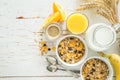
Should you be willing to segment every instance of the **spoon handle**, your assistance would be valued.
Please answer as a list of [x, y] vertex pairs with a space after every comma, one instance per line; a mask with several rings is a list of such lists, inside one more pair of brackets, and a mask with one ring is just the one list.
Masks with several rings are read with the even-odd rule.
[[73, 77], [78, 78], [81, 76], [79, 75], [80, 73], [80, 71], [74, 71], [68, 70], [68, 71]]
[[58, 67], [58, 70], [64, 71], [68, 71], [65, 69], [59, 69]]

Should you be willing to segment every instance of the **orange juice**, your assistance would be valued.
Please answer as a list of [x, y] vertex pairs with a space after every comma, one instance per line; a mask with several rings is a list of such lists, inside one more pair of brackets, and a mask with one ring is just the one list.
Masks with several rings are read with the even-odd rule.
[[67, 20], [67, 26], [68, 30], [74, 34], [79, 34], [85, 32], [88, 26], [88, 20], [86, 16], [82, 14], [78, 13], [73, 13], [75, 14], [70, 15]]

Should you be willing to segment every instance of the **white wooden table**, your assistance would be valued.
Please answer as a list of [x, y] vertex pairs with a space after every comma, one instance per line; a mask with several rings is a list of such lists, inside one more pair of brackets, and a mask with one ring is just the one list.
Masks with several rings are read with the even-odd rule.
[[[72, 77], [69, 73], [61, 71], [58, 71], [54, 73], [48, 72], [46, 69], [47, 63], [44, 57], [40, 55], [39, 44], [35, 42], [35, 40], [37, 37], [37, 35], [35, 33], [39, 31], [41, 27], [41, 26], [45, 20], [52, 12], [52, 4], [53, 2], [57, 2], [61, 4], [65, 9], [68, 15], [76, 10], [74, 9], [77, 8], [80, 4], [83, 1], [81, 0], [0, 0], [0, 80], [49, 80], [47, 79], [52, 80], [79, 80], [77, 79]], [[89, 11], [83, 12], [88, 16], [89, 20], [89, 25], [100, 22], [105, 22], [106, 24], [110, 24], [107, 20], [102, 17], [97, 15], [92, 12]], [[115, 44], [114, 46], [113, 46], [108, 50], [105, 52], [118, 53], [119, 53], [119, 51]], [[89, 50], [89, 56], [97, 55], [96, 54], [96, 52]], [[19, 16], [23, 16], [27, 18], [28, 19], [17, 19], [15, 18]], [[39, 16], [38, 17], [40, 18], [33, 18], [35, 17]], [[65, 22], [63, 26], [64, 28], [65, 26]]]

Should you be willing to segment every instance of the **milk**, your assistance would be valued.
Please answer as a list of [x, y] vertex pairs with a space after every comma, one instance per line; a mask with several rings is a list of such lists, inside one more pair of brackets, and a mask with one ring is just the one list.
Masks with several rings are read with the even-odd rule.
[[89, 48], [95, 51], [103, 51], [109, 48], [116, 40], [116, 33], [114, 29], [110, 26], [107, 25], [103, 23], [99, 23], [95, 24], [89, 27], [87, 31], [86, 32], [86, 41]]
[[113, 41], [114, 37], [113, 32], [111, 31], [112, 30], [106, 27], [101, 27], [103, 28], [99, 28], [99, 29], [95, 31], [94, 36], [95, 41], [98, 45], [99, 43], [99, 46], [107, 46], [108, 45]]

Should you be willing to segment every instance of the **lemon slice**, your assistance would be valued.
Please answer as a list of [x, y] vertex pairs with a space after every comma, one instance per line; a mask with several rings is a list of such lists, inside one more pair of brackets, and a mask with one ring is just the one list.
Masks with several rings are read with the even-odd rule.
[[53, 22], [56, 22], [60, 20], [60, 13], [58, 12], [56, 12], [54, 13], [48, 17], [48, 18], [45, 22], [43, 26], [43, 29], [45, 29], [47, 25]]
[[62, 22], [66, 20], [66, 14], [62, 6], [59, 4], [55, 2], [53, 4], [53, 11], [55, 12], [59, 12], [60, 14], [60, 21]]

